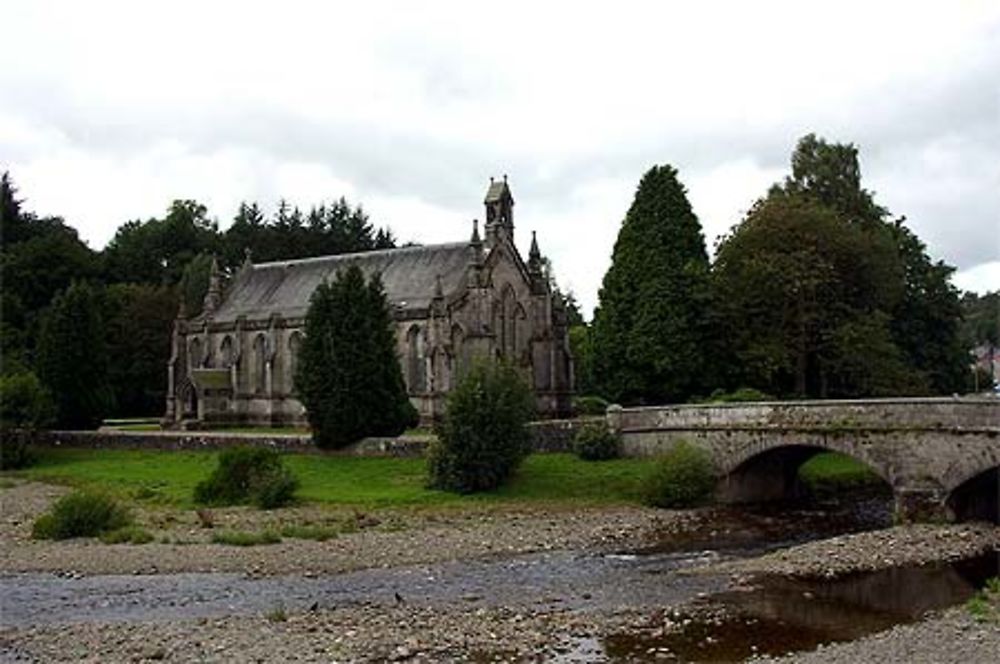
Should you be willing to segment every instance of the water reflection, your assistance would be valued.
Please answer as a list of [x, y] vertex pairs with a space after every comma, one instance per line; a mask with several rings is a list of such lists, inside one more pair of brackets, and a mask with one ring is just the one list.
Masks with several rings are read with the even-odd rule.
[[676, 661], [703, 662], [737, 662], [756, 654], [779, 655], [794, 651], [811, 649], [821, 643], [852, 640], [899, 624], [919, 620], [926, 612], [941, 609], [966, 601], [991, 577], [1000, 574], [1000, 555], [996, 552], [957, 562], [896, 568], [874, 572], [859, 573], [831, 580], [763, 577], [752, 590], [724, 592], [711, 597], [708, 603], [712, 608], [687, 616], [666, 616], [664, 630], [644, 635], [616, 635], [604, 639], [605, 654], [614, 661], [659, 661], [666, 656]]

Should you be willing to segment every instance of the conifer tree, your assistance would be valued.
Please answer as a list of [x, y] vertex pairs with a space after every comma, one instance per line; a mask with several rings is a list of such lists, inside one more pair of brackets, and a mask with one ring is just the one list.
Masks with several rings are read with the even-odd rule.
[[65, 292], [57, 294], [43, 320], [38, 347], [38, 370], [40, 378], [52, 394], [56, 407], [58, 426], [65, 428], [94, 428], [113, 410], [113, 396], [108, 381], [108, 358], [104, 338], [105, 333], [98, 296], [88, 284], [74, 281]]
[[300, 398], [306, 409], [316, 443], [320, 448], [338, 448], [372, 435], [397, 435], [416, 422], [418, 415], [408, 399], [395, 347], [394, 327], [380, 278], [376, 275], [367, 283], [358, 266], [352, 266], [337, 274], [335, 281], [322, 283], [312, 295], [305, 323], [305, 338], [301, 347], [294, 380]]
[[593, 329], [594, 378], [604, 396], [623, 403], [644, 403], [682, 401], [705, 386], [707, 326], [708, 260], [700, 223], [692, 209], [674, 168], [665, 165], [652, 167], [643, 177], [620, 230], [613, 254], [611, 267], [605, 275]]

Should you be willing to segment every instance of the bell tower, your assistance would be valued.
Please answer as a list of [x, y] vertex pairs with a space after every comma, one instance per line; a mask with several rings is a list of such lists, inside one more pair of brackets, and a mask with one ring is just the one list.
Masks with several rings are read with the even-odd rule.
[[502, 181], [490, 177], [490, 184], [484, 201], [486, 209], [486, 237], [489, 244], [495, 244], [499, 234], [504, 233], [511, 242], [513, 242], [513, 211], [514, 201], [507, 180], [508, 176], [504, 175]]

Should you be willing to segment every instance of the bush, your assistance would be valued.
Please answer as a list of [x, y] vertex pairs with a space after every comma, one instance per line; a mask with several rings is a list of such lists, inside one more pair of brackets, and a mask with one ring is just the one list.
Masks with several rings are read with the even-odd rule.
[[212, 543], [234, 546], [241, 546], [245, 547], [250, 546], [279, 544], [282, 541], [281, 536], [276, 532], [272, 530], [266, 530], [259, 533], [243, 531], [235, 531], [219, 532], [212, 535]]
[[493, 489], [501, 485], [515, 470], [530, 449], [530, 435], [526, 427], [534, 412], [534, 396], [514, 368], [504, 363], [481, 362], [473, 366], [448, 397], [445, 415], [437, 427], [437, 439], [429, 449], [429, 483], [431, 487], [459, 493], [468, 493]]
[[713, 493], [716, 482], [713, 465], [709, 453], [682, 440], [665, 454], [659, 458], [651, 474], [645, 478], [642, 488], [643, 499], [646, 504], [657, 507], [670, 508], [690, 507], [705, 502]]
[[131, 516], [127, 510], [111, 497], [104, 494], [84, 491], [77, 491], [62, 498], [55, 503], [49, 512], [41, 516], [34, 522], [32, 535], [36, 539], [52, 539], [59, 540], [80, 537], [94, 537], [106, 532], [123, 528], [131, 524]]
[[54, 416], [54, 407], [51, 397], [33, 372], [23, 372], [0, 377], [0, 470], [22, 468], [30, 464], [32, 460], [29, 447], [30, 439], [30, 432], [44, 428], [50, 424]]
[[218, 465], [211, 475], [195, 487], [194, 496], [195, 503], [218, 505], [254, 504], [263, 509], [271, 509], [290, 503], [298, 486], [298, 480], [284, 467], [280, 454], [275, 450], [264, 448], [238, 447], [223, 451], [219, 456]]
[[101, 533], [99, 537], [102, 542], [108, 544], [114, 544], [127, 543], [139, 545], [148, 543], [153, 541], [153, 536], [146, 530], [135, 525], [132, 525]]
[[726, 392], [721, 389], [716, 390], [708, 397], [707, 402], [720, 402], [724, 403], [733, 402], [747, 402], [770, 401], [774, 400], [774, 397], [757, 389], [748, 387], [743, 387], [731, 392]]
[[575, 435], [573, 443], [573, 449], [576, 455], [583, 460], [592, 461], [613, 459], [620, 456], [620, 439], [610, 431], [605, 422], [586, 423]]
[[572, 404], [574, 413], [578, 415], [604, 415], [609, 405], [608, 401], [598, 396], [582, 396], [574, 398]]

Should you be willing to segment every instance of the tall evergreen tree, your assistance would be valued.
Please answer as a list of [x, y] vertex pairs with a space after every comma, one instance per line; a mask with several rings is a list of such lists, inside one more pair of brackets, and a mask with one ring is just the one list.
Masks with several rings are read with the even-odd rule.
[[376, 275], [367, 283], [358, 266], [350, 266], [331, 282], [321, 284], [312, 295], [305, 323], [305, 337], [301, 347], [294, 380], [318, 446], [325, 448], [341, 447], [371, 435], [397, 435], [416, 422], [416, 412], [408, 399], [395, 347], [394, 325], [380, 278]]
[[114, 394], [117, 409], [116, 414], [122, 416], [147, 416], [161, 414], [166, 394], [167, 380], [167, 363], [170, 356], [170, 338], [177, 307], [177, 290], [171, 287], [142, 284], [115, 284], [105, 288], [103, 317], [109, 359], [108, 380]]
[[108, 358], [105, 342], [105, 330], [102, 319], [100, 301], [93, 288], [84, 282], [73, 282], [66, 291], [55, 297], [43, 320], [38, 348], [38, 376], [50, 391], [56, 404], [58, 426], [69, 428], [95, 428], [113, 409], [113, 395], [108, 383]]
[[707, 328], [705, 324], [708, 293], [708, 260], [700, 223], [672, 166], [654, 166], [643, 177], [620, 230], [613, 254], [611, 267], [605, 275], [593, 324], [594, 378], [603, 394], [612, 400], [629, 403], [683, 401], [705, 386]]

